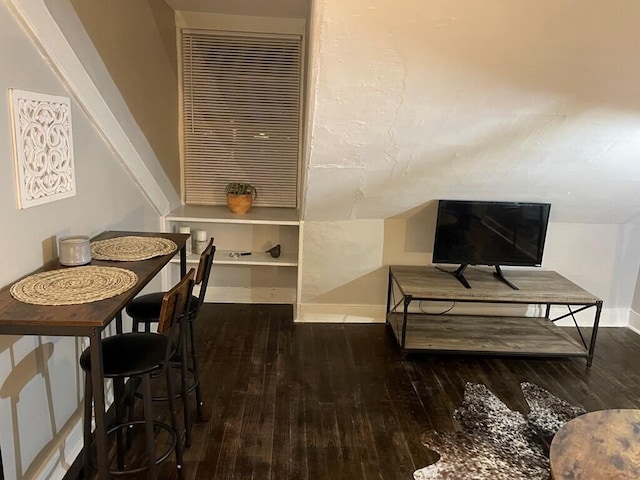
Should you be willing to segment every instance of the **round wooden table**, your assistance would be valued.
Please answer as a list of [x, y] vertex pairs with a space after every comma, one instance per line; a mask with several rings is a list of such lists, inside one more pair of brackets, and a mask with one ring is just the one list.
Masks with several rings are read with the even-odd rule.
[[615, 409], [591, 412], [578, 417], [566, 423], [554, 436], [550, 449], [550, 468], [553, 480], [619, 480], [640, 478], [640, 410], [626, 409]]

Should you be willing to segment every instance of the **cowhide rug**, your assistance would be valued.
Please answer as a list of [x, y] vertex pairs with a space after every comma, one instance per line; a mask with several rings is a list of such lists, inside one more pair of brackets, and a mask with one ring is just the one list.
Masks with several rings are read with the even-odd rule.
[[573, 406], [533, 383], [522, 382], [520, 386], [530, 409], [526, 416], [510, 409], [484, 385], [469, 383], [465, 386], [464, 398], [460, 406], [454, 411], [453, 416], [462, 430], [443, 433], [433, 431], [423, 435], [422, 442], [426, 447], [437, 452], [441, 456], [437, 462], [414, 472], [414, 480], [463, 480], [472, 479], [513, 480], [548, 480], [550, 475], [547, 453], [551, 440], [558, 429], [569, 420], [586, 412], [583, 408]]

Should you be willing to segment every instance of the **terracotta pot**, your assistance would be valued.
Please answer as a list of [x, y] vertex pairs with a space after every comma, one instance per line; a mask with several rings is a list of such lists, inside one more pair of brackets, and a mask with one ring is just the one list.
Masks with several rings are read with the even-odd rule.
[[252, 194], [227, 194], [227, 205], [231, 212], [238, 214], [243, 214], [247, 213], [250, 209], [252, 205], [253, 198]]

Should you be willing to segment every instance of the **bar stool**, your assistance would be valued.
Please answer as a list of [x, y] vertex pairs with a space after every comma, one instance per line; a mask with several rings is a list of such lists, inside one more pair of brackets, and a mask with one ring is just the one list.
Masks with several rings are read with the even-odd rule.
[[[203, 403], [199, 370], [194, 323], [199, 314], [204, 301], [216, 248], [213, 244], [215, 239], [211, 238], [206, 248], [201, 254], [194, 284], [199, 286], [198, 296], [192, 296], [186, 318], [186, 331], [185, 338], [190, 345], [182, 345], [179, 357], [173, 359], [175, 365], [182, 369], [182, 381], [179, 397], [183, 397], [183, 409], [185, 432], [185, 446], [190, 447], [192, 438], [190, 416], [187, 395], [195, 390], [197, 418], [202, 421], [204, 418], [202, 410]], [[158, 322], [163, 292], [155, 292], [137, 297], [130, 301], [125, 310], [132, 319], [132, 330], [137, 332], [143, 323], [146, 332], [150, 332], [152, 323]], [[154, 396], [153, 401], [167, 401], [167, 396]], [[189, 383], [189, 372], [192, 378]]]
[[[157, 465], [168, 458], [174, 451], [178, 477], [184, 479], [182, 452], [175, 402], [175, 389], [170, 369], [170, 360], [175, 353], [184, 335], [184, 329], [180, 322], [188, 308], [192, 293], [195, 272], [192, 268], [181, 281], [163, 296], [158, 319], [158, 333], [136, 332], [113, 335], [102, 340], [104, 377], [113, 379], [114, 385], [115, 424], [108, 429], [108, 434], [116, 433], [116, 446], [117, 468], [110, 471], [114, 475], [139, 472], [147, 470], [150, 479], [157, 479]], [[93, 447], [91, 427], [92, 409], [92, 399], [91, 362], [88, 348], [81, 355], [80, 364], [85, 373], [84, 438], [84, 460], [85, 478], [89, 478]], [[123, 431], [127, 431], [135, 425], [144, 425], [146, 437], [146, 449], [147, 459], [146, 466], [130, 467], [125, 466], [125, 449]], [[165, 376], [168, 395], [171, 425], [155, 420], [152, 412], [151, 380], [151, 376]], [[129, 377], [129, 386], [141, 384], [143, 392], [144, 421], [124, 421], [125, 391], [125, 381]], [[154, 427], [165, 430], [170, 436], [170, 446], [160, 457], [156, 458]]]

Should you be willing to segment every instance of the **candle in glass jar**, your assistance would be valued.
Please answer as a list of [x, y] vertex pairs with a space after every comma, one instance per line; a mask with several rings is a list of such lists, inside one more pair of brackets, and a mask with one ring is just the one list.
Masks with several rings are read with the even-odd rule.
[[207, 232], [203, 230], [195, 230], [194, 247], [194, 253], [200, 255], [205, 249], [207, 245]]

